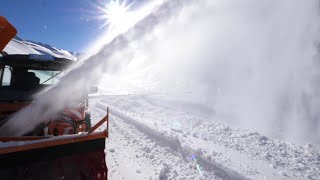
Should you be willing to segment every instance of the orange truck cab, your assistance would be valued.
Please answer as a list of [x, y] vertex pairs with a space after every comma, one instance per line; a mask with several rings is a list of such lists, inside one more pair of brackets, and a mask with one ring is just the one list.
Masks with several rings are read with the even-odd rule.
[[[4, 124], [10, 117], [10, 115], [14, 113], [30, 103], [35, 93], [39, 92], [43, 89], [55, 84], [59, 81], [59, 76], [63, 75], [63, 70], [75, 62], [74, 61], [62, 58], [58, 58], [46, 55], [34, 55], [5, 55], [0, 58], [0, 126]], [[83, 98], [78, 100], [80, 101], [74, 103], [78, 105], [73, 108], [65, 109], [58, 118], [43, 125], [43, 129], [47, 126], [47, 130], [37, 128], [36, 132], [29, 132], [33, 135], [39, 135], [43, 134], [50, 135], [58, 135], [75, 134], [88, 131], [91, 127], [90, 114], [88, 110], [88, 93], [85, 87], [78, 90], [83, 91]]]

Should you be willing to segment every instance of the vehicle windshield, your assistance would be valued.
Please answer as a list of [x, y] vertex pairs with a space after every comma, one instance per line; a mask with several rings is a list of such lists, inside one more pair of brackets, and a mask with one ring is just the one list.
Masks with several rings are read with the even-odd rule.
[[58, 71], [54, 71], [42, 70], [28, 70], [28, 72], [34, 72], [36, 77], [38, 77], [40, 80], [39, 84], [47, 84], [45, 85], [55, 84], [59, 81], [60, 73], [62, 72]]

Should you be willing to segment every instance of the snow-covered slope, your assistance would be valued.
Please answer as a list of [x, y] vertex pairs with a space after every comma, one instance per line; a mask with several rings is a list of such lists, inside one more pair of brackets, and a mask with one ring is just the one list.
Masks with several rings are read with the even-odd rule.
[[46, 44], [30, 41], [24, 40], [18, 36], [17, 36], [11, 40], [5, 48], [4, 51], [8, 53], [9, 54], [40, 54], [51, 55], [57, 57], [65, 58], [69, 59], [76, 60], [78, 55], [77, 53], [71, 52], [54, 47], [51, 46]]

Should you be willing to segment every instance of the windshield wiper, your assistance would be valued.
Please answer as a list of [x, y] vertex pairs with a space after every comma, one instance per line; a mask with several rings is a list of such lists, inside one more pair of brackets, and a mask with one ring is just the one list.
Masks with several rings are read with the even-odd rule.
[[63, 72], [61, 71], [59, 72], [53, 76], [49, 78], [42, 83], [41, 84], [41, 85], [47, 82], [61, 73]]

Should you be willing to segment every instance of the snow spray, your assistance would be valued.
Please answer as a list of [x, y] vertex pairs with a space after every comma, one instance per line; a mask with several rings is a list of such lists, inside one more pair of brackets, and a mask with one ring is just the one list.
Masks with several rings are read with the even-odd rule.
[[[97, 53], [73, 69], [55, 86], [41, 94], [37, 98], [30, 106], [18, 113], [6, 124], [1, 128], [0, 133], [7, 135], [19, 135], [32, 129], [44, 118], [52, 117], [70, 103], [72, 99], [78, 97], [78, 89], [92, 81], [101, 78], [107, 71], [108, 75], [101, 81], [101, 88], [109, 89], [121, 85], [129, 90], [138, 89], [146, 92], [178, 94], [190, 99], [200, 101], [213, 109], [215, 113], [209, 120], [222, 121], [232, 125], [261, 132], [268, 135], [279, 136], [297, 141], [309, 141], [320, 143], [320, 90], [319, 36], [320, 30], [319, 11], [319, 1], [315, 0], [306, 1], [294, 0], [245, 0], [241, 1], [231, 0], [201, 0], [197, 1], [185, 0], [171, 0], [164, 3], [125, 33], [118, 36], [107, 45], [103, 45]], [[110, 79], [116, 79], [114, 84], [110, 83]]]
[[110, 60], [113, 58], [116, 59], [118, 53], [122, 52], [125, 53], [126, 48], [129, 48], [130, 42], [138, 41], [150, 32], [162, 22], [169, 20], [182, 6], [182, 2], [185, 3], [189, 0], [175, 0], [171, 1], [164, 1], [149, 14], [148, 14], [127, 31], [117, 36], [110, 42], [101, 46], [97, 53], [89, 57], [85, 60], [79, 63], [64, 76], [60, 80], [57, 84], [44, 92], [42, 92], [36, 96], [34, 101], [27, 107], [12, 116], [11, 119], [0, 128], [0, 136], [12, 136], [21, 135], [31, 131], [34, 128], [40, 123], [49, 119], [54, 119], [58, 113], [62, 111], [64, 108], [73, 106], [74, 101], [82, 97], [84, 88], [87, 88], [87, 85], [94, 81], [96, 81], [108, 70], [116, 71], [120, 63], [114, 60]]
[[[119, 72], [106, 76], [103, 84], [115, 78], [118, 85], [123, 83], [123, 89], [135, 91], [139, 93], [143, 92], [164, 93], [198, 101], [210, 107], [215, 114], [208, 120], [219, 121], [238, 127], [260, 132], [269, 136], [288, 139], [296, 142], [319, 143], [320, 139], [320, 85], [319, 40], [320, 36], [319, 1], [315, 0], [307, 1], [293, 0], [246, 0], [242, 1], [230, 0], [201, 0], [194, 3], [188, 4], [171, 19], [151, 31], [148, 31], [148, 35], [132, 44], [133, 54]], [[110, 88], [106, 87], [109, 93]], [[122, 89], [117, 87], [117, 91]]]

